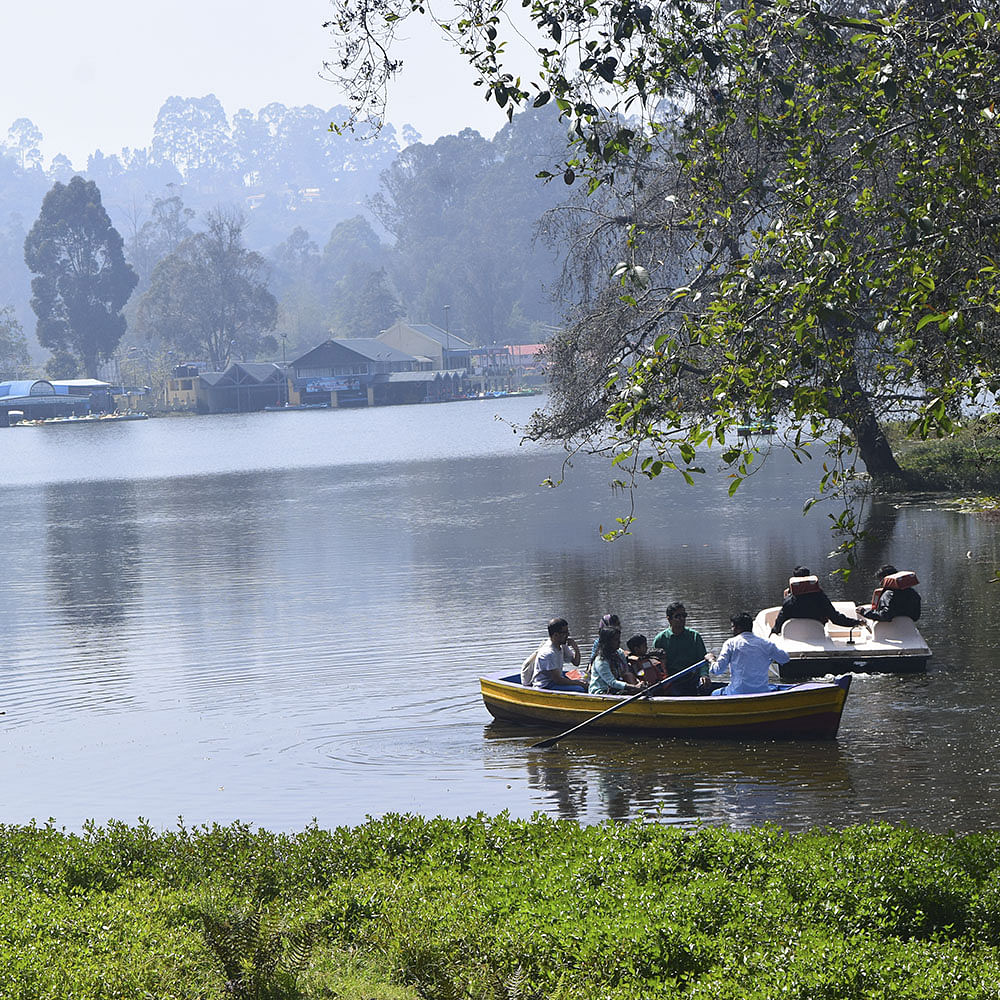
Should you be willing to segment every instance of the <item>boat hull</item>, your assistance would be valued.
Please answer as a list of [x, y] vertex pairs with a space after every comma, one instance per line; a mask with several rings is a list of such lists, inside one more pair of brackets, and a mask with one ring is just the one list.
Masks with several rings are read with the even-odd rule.
[[[593, 725], [593, 732], [625, 732], [700, 738], [832, 739], [836, 736], [850, 684], [849, 675], [832, 683], [808, 683], [765, 694], [715, 697], [654, 697], [635, 700]], [[568, 729], [627, 699], [622, 696], [605, 696], [522, 687], [518, 675], [480, 677], [483, 700], [488, 711], [499, 721], [558, 729]]]
[[[753, 621], [753, 632], [759, 636], [771, 639], [789, 654], [790, 660], [779, 668], [782, 679], [802, 679], [846, 672], [917, 673], [925, 670], [931, 651], [911, 619], [899, 618], [891, 622], [880, 622], [852, 629], [842, 626], [805, 619], [792, 619], [785, 623], [781, 635], [771, 635], [770, 630], [781, 608], [775, 607], [762, 610]], [[855, 617], [855, 605], [849, 602], [834, 602], [835, 609], [850, 617]]]

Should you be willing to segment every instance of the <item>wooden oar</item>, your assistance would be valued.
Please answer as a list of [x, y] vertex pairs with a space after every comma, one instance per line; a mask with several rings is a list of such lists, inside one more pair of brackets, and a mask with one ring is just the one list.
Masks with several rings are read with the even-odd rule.
[[534, 744], [529, 748], [534, 749], [550, 748], [564, 738], [573, 734], [625, 706], [637, 700], [648, 696], [658, 688], [667, 686], [679, 679], [704, 666], [708, 661], [702, 660], [654, 684], [640, 692], [620, 702], [572, 728], [556, 736]]

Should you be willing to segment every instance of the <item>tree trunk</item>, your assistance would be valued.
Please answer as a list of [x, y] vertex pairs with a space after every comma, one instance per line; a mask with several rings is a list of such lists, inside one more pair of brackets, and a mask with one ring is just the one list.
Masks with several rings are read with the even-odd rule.
[[870, 411], [861, 419], [858, 425], [852, 428], [857, 438], [859, 452], [869, 474], [876, 483], [902, 478], [902, 471], [895, 457], [890, 444], [873, 413]]
[[839, 411], [834, 413], [854, 434], [860, 456], [868, 473], [877, 484], [903, 478], [903, 474], [885, 434], [881, 428], [867, 393], [861, 385], [856, 368], [852, 366], [850, 370], [842, 375], [839, 381], [842, 392]]

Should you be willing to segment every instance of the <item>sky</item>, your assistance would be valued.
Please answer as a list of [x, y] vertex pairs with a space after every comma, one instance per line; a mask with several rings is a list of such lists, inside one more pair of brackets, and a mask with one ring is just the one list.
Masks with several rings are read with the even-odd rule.
[[[149, 147], [158, 109], [169, 96], [201, 97], [214, 92], [230, 117], [242, 107], [255, 111], [274, 101], [290, 106], [312, 104], [325, 109], [344, 102], [337, 86], [320, 78], [324, 60], [332, 57], [329, 32], [321, 24], [333, 16], [335, 0], [293, 0], [281, 5], [268, 0], [172, 0], [168, 5], [150, 5], [132, 0], [53, 0], [31, 3], [6, 0], [0, 13], [0, 33], [6, 42], [0, 65], [0, 140], [16, 118], [29, 117], [45, 136], [41, 148], [47, 163], [55, 153], [65, 153], [77, 169], [85, 169], [88, 155], [98, 148], [107, 155], [128, 148]], [[501, 110], [486, 103], [459, 56], [429, 33], [407, 27], [409, 36], [401, 52], [407, 67], [391, 93], [388, 119], [399, 128], [410, 123], [427, 142], [470, 126], [491, 137], [506, 121]]]

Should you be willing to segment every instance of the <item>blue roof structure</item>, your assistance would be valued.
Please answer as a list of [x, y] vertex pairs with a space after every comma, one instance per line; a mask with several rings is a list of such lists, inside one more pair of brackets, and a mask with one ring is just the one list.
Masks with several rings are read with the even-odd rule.
[[0, 407], [6, 411], [15, 408], [24, 409], [55, 404], [66, 405], [74, 405], [90, 402], [90, 395], [72, 395], [67, 392], [59, 392], [53, 384], [46, 380], [13, 380], [0, 383]]

